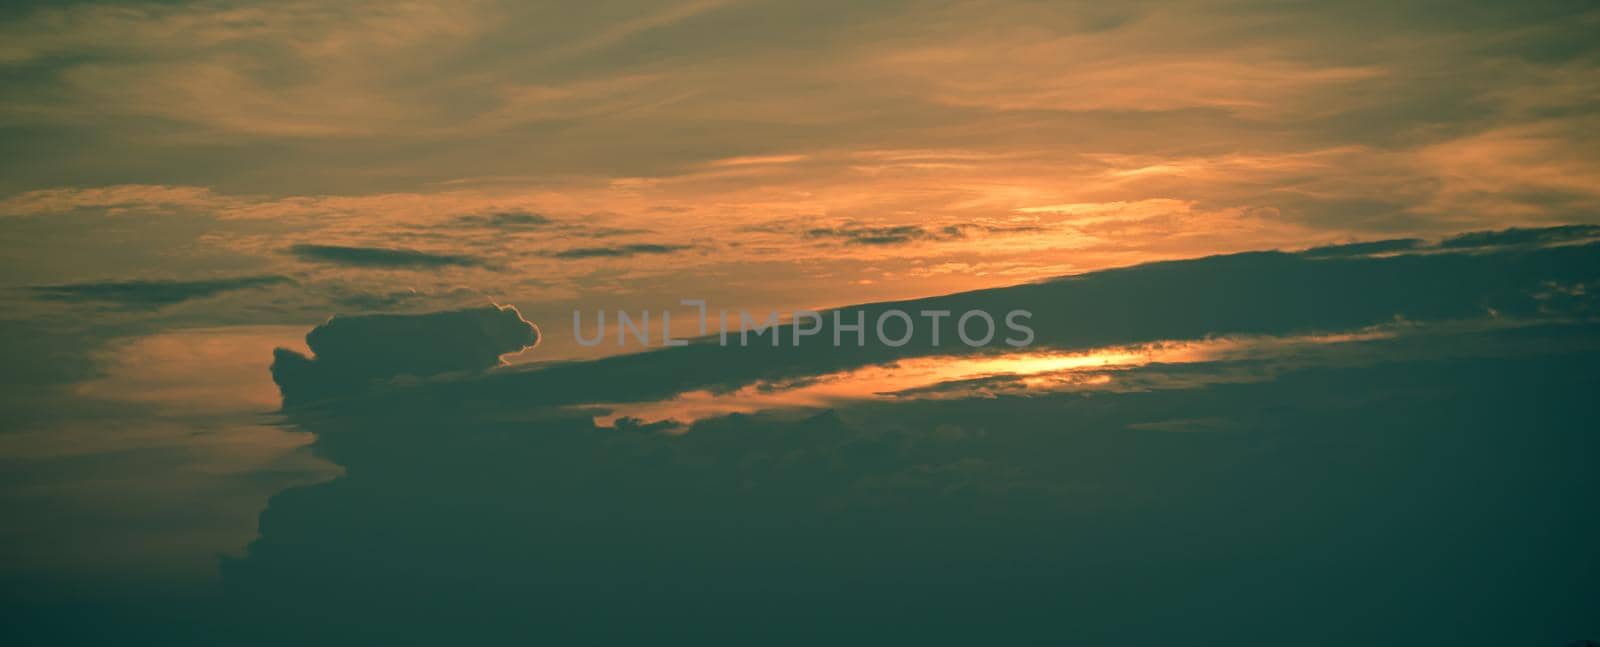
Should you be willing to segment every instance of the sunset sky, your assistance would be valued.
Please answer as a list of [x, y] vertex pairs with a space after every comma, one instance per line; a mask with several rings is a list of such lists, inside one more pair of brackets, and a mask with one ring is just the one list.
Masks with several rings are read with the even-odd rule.
[[[1411, 359], [1466, 356], [1445, 342], [1530, 325], [1592, 326], [1599, 270], [1590, 251], [1600, 222], [1600, 6], [1588, 1], [1175, 2], [724, 0], [565, 2], [429, 1], [109, 2], [13, 2], [0, 9], [0, 467], [0, 570], [7, 592], [81, 584], [216, 586], [218, 554], [244, 555], [270, 497], [294, 487], [329, 482], [369, 456], [319, 449], [315, 424], [279, 416], [280, 392], [267, 370], [277, 346], [314, 356], [302, 339], [330, 317], [512, 307], [543, 334], [538, 348], [506, 357], [531, 383], [569, 385], [545, 405], [614, 407], [595, 422], [675, 420], [682, 428], [779, 407], [818, 409], [918, 388], [952, 399], [1101, 389], [1113, 377], [1065, 372], [1274, 361], [1252, 377], [1152, 378], [1114, 393], [1269, 381], [1311, 366], [1367, 367], [1381, 353]], [[915, 299], [1028, 284], [1082, 275], [1077, 293], [998, 292], [1059, 309], [1034, 318], [1047, 349], [1000, 360], [870, 356], [748, 371], [743, 358], [662, 353], [634, 364], [604, 364], [602, 357], [647, 349], [578, 346], [571, 335], [572, 312], [666, 310], [687, 319], [683, 298], [760, 314]], [[538, 418], [496, 394], [493, 370], [478, 392], [431, 395], [489, 416], [461, 426]], [[1590, 358], [1591, 326], [1577, 340], [1482, 342], [1497, 357]], [[1347, 254], [1420, 295], [1409, 303], [1372, 296], [1366, 273], [1296, 265]], [[1297, 319], [1261, 304], [1298, 299], [1294, 286], [1262, 283], [1274, 272], [1305, 277], [1332, 305], [1305, 301]], [[1174, 421], [1232, 428], [1235, 402], [1220, 395]], [[1147, 264], [1270, 250], [1288, 255], [1186, 265], [1170, 276]], [[613, 391], [581, 392], [590, 368], [628, 367]], [[1151, 306], [1153, 295], [1216, 294], [1199, 310]], [[633, 389], [652, 370], [678, 381]], [[1395, 240], [1327, 255], [1313, 248]], [[1179, 423], [1128, 418], [1129, 430]], [[1011, 386], [986, 383], [1000, 373], [1022, 375]], [[543, 365], [572, 372], [540, 382]], [[1333, 360], [1325, 346], [1362, 348]]]
[[[151, 279], [184, 280], [283, 275], [295, 281], [161, 315], [192, 323], [307, 322], [374, 303], [417, 310], [493, 297], [545, 316], [566, 312], [573, 301], [701, 298], [771, 307], [825, 306], [1005, 284], [1165, 258], [1520, 226], [1598, 222], [1596, 15], [1585, 3], [796, 3], [704, 1], [570, 5], [483, 2], [66, 4], [10, 7], [0, 37], [5, 173], [0, 175], [7, 285], [18, 287]], [[410, 249], [429, 256], [366, 259], [296, 245]], [[271, 298], [269, 313], [241, 311]]]

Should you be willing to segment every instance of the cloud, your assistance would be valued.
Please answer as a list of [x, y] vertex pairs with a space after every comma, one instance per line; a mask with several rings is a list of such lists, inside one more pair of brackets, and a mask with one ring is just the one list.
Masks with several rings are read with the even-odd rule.
[[898, 245], [920, 240], [950, 241], [969, 238], [973, 233], [990, 234], [1031, 233], [1045, 231], [1043, 227], [1028, 225], [1006, 226], [964, 223], [933, 228], [914, 225], [879, 226], [851, 226], [832, 228], [811, 228], [804, 233], [809, 238], [830, 238], [844, 240], [847, 244], [862, 245]]
[[986, 235], [996, 234], [1034, 233], [1046, 231], [1045, 227], [1029, 225], [995, 225], [973, 224], [962, 224], [950, 225], [939, 228], [938, 232], [941, 236], [952, 239], [965, 238], [975, 232], [979, 232]]
[[460, 216], [449, 222], [446, 226], [471, 227], [497, 230], [508, 233], [536, 231], [562, 237], [593, 238], [605, 238], [624, 235], [652, 233], [648, 229], [606, 226], [594, 224], [593, 215], [576, 217], [569, 221], [562, 221], [529, 211], [506, 211], [481, 214], [472, 214]]
[[511, 211], [485, 214], [474, 214], [460, 216], [454, 221], [458, 224], [494, 228], [518, 229], [543, 227], [554, 223], [551, 219], [539, 214], [521, 211]]
[[484, 265], [484, 259], [468, 255], [434, 253], [402, 248], [389, 248], [300, 244], [289, 247], [289, 252], [301, 260], [365, 268], [392, 268], [427, 269], [449, 267], [479, 267]]
[[366, 311], [390, 309], [414, 302], [426, 296], [413, 289], [406, 290], [393, 290], [385, 292], [342, 292], [334, 295], [331, 300], [340, 305]]
[[1413, 238], [1409, 238], [1323, 246], [1303, 250], [1302, 254], [1311, 257], [1335, 257], [1358, 256], [1383, 253], [1408, 251], [1422, 246], [1423, 240]]
[[[1529, 289], [1550, 281], [1593, 280], [1599, 246], [1319, 258], [1271, 252], [1138, 266], [1061, 280], [866, 308], [1032, 308], [1042, 337], [1081, 347], [1118, 339], [1194, 340], [1240, 350], [1170, 362], [1194, 349], [1162, 342], [1142, 367], [1117, 368], [1090, 354], [1074, 365], [1130, 387], [1083, 393], [1030, 386], [996, 394], [966, 389], [906, 399], [828, 379], [808, 382], [839, 396], [824, 408], [776, 406], [700, 419], [675, 435], [641, 417], [604, 431], [592, 423], [597, 410], [648, 390], [690, 405], [695, 394], [733, 393], [719, 385], [810, 380], [848, 360], [939, 379], [949, 373], [860, 348], [720, 348], [713, 343], [418, 383], [312, 409], [286, 408], [286, 419], [317, 436], [324, 455], [349, 469], [341, 481], [275, 498], [247, 555], [223, 561], [222, 576], [253, 637], [278, 642], [357, 640], [377, 626], [411, 637], [458, 638], [466, 614], [487, 634], [624, 643], [666, 635], [712, 643], [769, 635], [774, 623], [859, 636], [878, 629], [933, 644], [982, 642], [998, 625], [1025, 641], [1072, 640], [1111, 644], [1135, 624], [1157, 643], [1278, 644], [1304, 630], [1304, 615], [1263, 613], [1261, 609], [1337, 608], [1322, 623], [1350, 635], [1406, 636], [1438, 635], [1431, 618], [1364, 613], [1391, 603], [1369, 599], [1372, 572], [1427, 572], [1401, 582], [1413, 598], [1458, 609], [1506, 609], [1465, 630], [1504, 642], [1551, 625], [1551, 613], [1573, 627], [1588, 619], [1583, 578], [1564, 576], [1591, 554], [1593, 469], [1589, 452], [1599, 328], [1563, 317], [1487, 329], [1455, 327], [1461, 320], [1539, 315]], [[1217, 332], [1277, 333], [1316, 330], [1344, 332], [1238, 346]], [[1486, 566], [1533, 571], [1487, 593], [1472, 586]], [[1552, 528], [1542, 562], [1522, 559], [1529, 527]], [[1384, 322], [1415, 333], [1352, 341]], [[1438, 529], [1471, 529], [1442, 552]], [[1206, 623], [1165, 622], [1203, 606]], [[947, 367], [949, 348], [920, 350]], [[1238, 627], [1278, 619], [1241, 639]], [[394, 614], [421, 604], [440, 613]], [[1368, 529], [1363, 541], [1349, 541], [1350, 528]], [[974, 368], [999, 356], [969, 355]]]
[[283, 348], [276, 349], [271, 370], [286, 405], [355, 392], [374, 381], [401, 376], [425, 377], [453, 372], [482, 370], [502, 364], [501, 357], [536, 345], [540, 339], [540, 330], [511, 306], [490, 306], [416, 315], [384, 314], [334, 317], [307, 334], [306, 342], [314, 358]]
[[[890, 308], [909, 313], [985, 311], [998, 321], [1014, 310], [1028, 310], [1035, 350], [1073, 350], [1234, 336], [1289, 336], [1364, 329], [1402, 321], [1417, 325], [1487, 319], [1510, 321], [1581, 315], [1595, 309], [1593, 285], [1600, 244], [1490, 250], [1472, 253], [1426, 248], [1419, 253], [1322, 257], [1271, 251], [1145, 264], [1011, 286], [912, 300], [841, 307], [840, 320], [848, 324], [858, 314], [868, 329], [860, 346], [851, 345], [852, 334], [841, 329], [844, 346], [834, 347], [834, 318], [826, 312], [819, 331], [796, 345], [792, 322], [776, 327], [777, 347], [764, 334], [740, 345], [737, 322], [730, 321], [731, 344], [700, 343], [527, 370], [507, 370], [471, 386], [475, 398], [511, 407], [578, 404], [600, 398], [612, 403], [660, 400], [687, 391], [725, 392], [758, 382], [828, 374], [926, 356], [949, 356], [985, 352], [959, 343], [958, 317], [946, 317], [935, 323], [920, 318], [904, 345], [890, 347], [873, 339], [872, 326]], [[1011, 334], [998, 323], [994, 347]], [[1552, 286], [1575, 286], [1553, 297]]]
[[833, 238], [845, 240], [848, 244], [873, 245], [896, 245], [923, 239], [929, 236], [928, 232], [919, 226], [911, 225], [894, 226], [847, 227], [839, 228], [814, 228], [806, 231], [807, 238]]
[[45, 300], [75, 302], [104, 302], [137, 309], [154, 309], [195, 299], [206, 298], [230, 291], [294, 283], [293, 279], [278, 275], [255, 275], [201, 280], [148, 280], [104, 281], [31, 287], [37, 298]]
[[[52, 69], [55, 85], [85, 103], [69, 113], [78, 118], [92, 113], [152, 116], [218, 132], [281, 137], [371, 134], [401, 127], [424, 128], [428, 111], [421, 101], [407, 101], [408, 90], [356, 71], [378, 63], [392, 71], [407, 69], [481, 33], [487, 22], [480, 5], [462, 6], [427, 1], [396, 6], [357, 1], [329, 4], [292, 2], [271, 11], [245, 3], [211, 6], [146, 5], [135, 8], [88, 5], [41, 9], [6, 25], [0, 63], [27, 64], [68, 56], [72, 62]], [[121, 96], [115, 107], [93, 108], [95, 97]], [[295, 82], [283, 83], [281, 73], [296, 71]], [[170, 38], [179, 29], [186, 38]]]
[[1600, 236], [1600, 226], [1588, 225], [1572, 225], [1568, 226], [1543, 228], [1513, 228], [1497, 231], [1470, 232], [1450, 237], [1440, 243], [1440, 247], [1452, 249], [1524, 245], [1535, 245], [1540, 246], [1590, 240]]
[[550, 253], [550, 257], [566, 259], [604, 258], [667, 254], [693, 248], [688, 245], [638, 243], [605, 247], [595, 247], [573, 248]]
[[1505, 247], [1546, 247], [1591, 242], [1600, 237], [1600, 226], [1588, 225], [1568, 225], [1554, 227], [1532, 228], [1512, 228], [1497, 230], [1467, 232], [1446, 237], [1434, 244], [1418, 238], [1391, 239], [1315, 247], [1299, 252], [1303, 256], [1319, 258], [1340, 258], [1392, 253], [1452, 251]]
[[617, 236], [651, 234], [651, 230], [639, 228], [607, 227], [598, 227], [586, 225], [568, 225], [561, 228], [563, 234], [568, 236], [593, 239], [608, 238]]

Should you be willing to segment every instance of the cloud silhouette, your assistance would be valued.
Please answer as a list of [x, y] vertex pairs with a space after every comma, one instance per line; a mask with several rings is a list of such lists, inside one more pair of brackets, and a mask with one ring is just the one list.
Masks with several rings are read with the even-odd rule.
[[[1593, 426], [1600, 334], [1592, 320], [1552, 311], [1537, 293], [1550, 285], [1593, 285], [1600, 244], [1318, 257], [1272, 251], [1151, 264], [1033, 284], [855, 307], [865, 311], [1029, 307], [1042, 345], [1072, 348], [1138, 341], [1368, 330], [1400, 319], [1413, 334], [1307, 350], [1307, 355], [1163, 363], [1102, 373], [1123, 386], [1087, 393], [956, 388], [927, 398], [890, 397], [702, 418], [675, 432], [643, 418], [597, 428], [592, 412], [630, 398], [721, 392], [726, 385], [820, 374], [844, 366], [966, 351], [960, 347], [728, 348], [702, 344], [588, 361], [489, 371], [496, 351], [523, 346], [536, 331], [507, 309], [487, 307], [417, 316], [337, 317], [307, 335], [316, 359], [280, 350], [273, 371], [285, 393], [285, 420], [315, 437], [317, 453], [347, 468], [340, 478], [274, 496], [247, 555], [222, 560], [225, 597], [190, 621], [227, 643], [338, 644], [375, 640], [632, 644], [664, 637], [701, 644], [751, 644], [780, 629], [795, 642], [971, 644], [993, 638], [997, 625], [1014, 641], [1125, 644], [1129, 626], [1153, 643], [1272, 645], [1309, 630], [1333, 643], [1519, 643], [1518, 637], [1578, 634], [1594, 614], [1588, 580], [1575, 574], [1593, 562]], [[1521, 321], [1502, 327], [1456, 328], [1466, 321]], [[1478, 586], [1486, 572], [1502, 575], [1494, 588]], [[393, 380], [461, 371], [444, 379]]]
[[192, 280], [146, 280], [104, 281], [42, 286], [35, 286], [31, 288], [37, 298], [44, 300], [75, 302], [103, 302], [136, 309], [154, 309], [196, 299], [205, 298], [236, 290], [294, 283], [292, 279], [279, 275], [250, 275], [214, 279]]
[[651, 255], [668, 254], [693, 248], [688, 245], [639, 243], [615, 246], [572, 248], [548, 254], [553, 258], [570, 259], [625, 257], [640, 255]]
[[391, 248], [303, 244], [299, 244], [288, 248], [290, 253], [304, 261], [333, 264], [353, 267], [378, 268], [427, 269], [449, 267], [479, 267], [485, 264], [483, 259], [468, 255], [435, 253], [403, 248]]
[[538, 343], [540, 336], [538, 328], [524, 319], [516, 309], [507, 305], [410, 315], [388, 314], [333, 317], [307, 334], [306, 341], [314, 358], [283, 348], [275, 349], [271, 372], [286, 405], [357, 392], [372, 382], [400, 376], [426, 377], [452, 372], [481, 370], [500, 365], [502, 355], [521, 351]]
[[[1371, 257], [1256, 253], [1145, 265], [1036, 284], [858, 308], [1033, 308], [1041, 341], [1074, 347], [1144, 339], [1198, 339], [1231, 332], [1357, 331], [1401, 317], [1415, 334], [1307, 349], [1305, 355], [1151, 364], [1105, 375], [1126, 387], [1092, 392], [957, 390], [931, 397], [841, 401], [824, 410], [769, 410], [702, 418], [671, 436], [644, 419], [596, 428], [589, 413], [639, 393], [704, 394], [731, 383], [817, 374], [848, 363], [891, 364], [896, 356], [869, 348], [721, 348], [708, 344], [417, 383], [285, 414], [348, 472], [339, 479], [274, 497], [248, 555], [223, 561], [222, 576], [250, 635], [267, 643], [352, 642], [384, 630], [410, 641], [445, 642], [468, 631], [481, 641], [627, 644], [667, 638], [699, 644], [765, 643], [777, 626], [793, 642], [973, 644], [1004, 637], [1021, 643], [1125, 644], [1130, 626], [1152, 644], [1276, 645], [1310, 631], [1328, 644], [1518, 643], [1517, 636], [1584, 635], [1594, 608], [1590, 582], [1576, 572], [1593, 563], [1593, 425], [1600, 326], [1556, 313], [1544, 320], [1534, 290], [1548, 283], [1593, 282], [1600, 245]], [[1453, 324], [1515, 317], [1526, 325], [1461, 329]], [[1480, 587], [1485, 571], [1503, 575], [1495, 587]]]

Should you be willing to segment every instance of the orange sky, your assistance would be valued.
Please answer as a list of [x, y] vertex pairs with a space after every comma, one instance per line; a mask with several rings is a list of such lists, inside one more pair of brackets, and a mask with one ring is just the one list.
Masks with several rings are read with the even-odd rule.
[[[148, 537], [172, 563], [213, 568], [216, 551], [237, 550], [252, 533], [256, 507], [277, 487], [329, 477], [330, 467], [303, 454], [306, 438], [263, 426], [277, 398], [266, 371], [271, 351], [333, 315], [511, 304], [544, 329], [545, 342], [518, 363], [620, 351], [609, 343], [585, 352], [571, 342], [571, 312], [677, 309], [682, 298], [762, 314], [949, 293], [1166, 259], [1523, 226], [1600, 224], [1600, 10], [1554, 2], [1178, 2], [702, 0], [531, 3], [493, 0], [125, 2], [23, 2], [0, 7], [0, 373], [0, 455], [68, 467], [15, 498], [62, 526], [39, 531], [86, 542], [42, 541], [4, 565], [44, 563], [51, 554], [96, 554], [99, 538], [76, 533], [77, 518], [118, 519], [135, 506], [164, 515], [212, 505], [230, 515], [184, 535]], [[83, 456], [164, 455], [186, 468], [165, 481], [141, 471], [107, 473]], [[922, 378], [913, 366], [839, 378], [850, 397], [886, 380]], [[148, 569], [167, 564], [135, 551], [119, 558]], [[1072, 365], [1084, 356], [1045, 356], [1044, 369]], [[716, 413], [725, 402], [688, 396], [690, 406]], [[648, 405], [674, 414], [683, 399]]]
[[[1382, 2], [1270, 7], [1246, 3], [789, 3], [705, 0], [568, 6], [494, 2], [111, 4], [17, 7], [0, 29], [6, 171], [0, 180], [7, 287], [268, 276], [292, 280], [249, 292], [224, 291], [151, 311], [109, 315], [141, 326], [312, 323], [333, 312], [414, 311], [495, 300], [548, 320], [576, 306], [658, 308], [684, 298], [788, 310], [994, 286], [1157, 259], [1513, 226], [1594, 222], [1600, 205], [1593, 11], [1552, 20], [1545, 9], [1484, 2], [1447, 11]], [[410, 260], [363, 261], [309, 246], [402, 251]], [[75, 317], [71, 307], [29, 302], [16, 307], [44, 316]]]

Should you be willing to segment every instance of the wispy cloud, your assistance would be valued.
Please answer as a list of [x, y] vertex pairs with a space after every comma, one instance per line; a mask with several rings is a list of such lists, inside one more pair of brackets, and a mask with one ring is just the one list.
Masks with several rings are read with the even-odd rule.
[[1033, 233], [1044, 231], [1043, 227], [1032, 225], [996, 225], [964, 223], [930, 228], [918, 225], [825, 227], [808, 229], [804, 234], [809, 238], [828, 238], [842, 240], [849, 244], [862, 245], [897, 245], [922, 240], [944, 241], [961, 240], [973, 235]]
[[289, 247], [289, 252], [296, 257], [306, 261], [367, 268], [432, 269], [448, 267], [476, 267], [484, 265], [483, 259], [468, 255], [426, 252], [411, 249], [304, 244]]
[[610, 258], [626, 257], [640, 255], [656, 255], [669, 254], [693, 248], [687, 245], [638, 243], [613, 246], [572, 248], [549, 253], [551, 257], [563, 259]]
[[539, 214], [520, 211], [510, 211], [484, 214], [472, 214], [460, 216], [455, 220], [456, 224], [482, 227], [515, 229], [544, 227], [553, 223], [551, 219]]
[[210, 297], [231, 291], [295, 283], [291, 278], [275, 275], [257, 275], [195, 280], [166, 280], [162, 279], [114, 280], [54, 285], [34, 286], [32, 290], [37, 298], [56, 301], [108, 303], [135, 309], [154, 309], [191, 300]]

